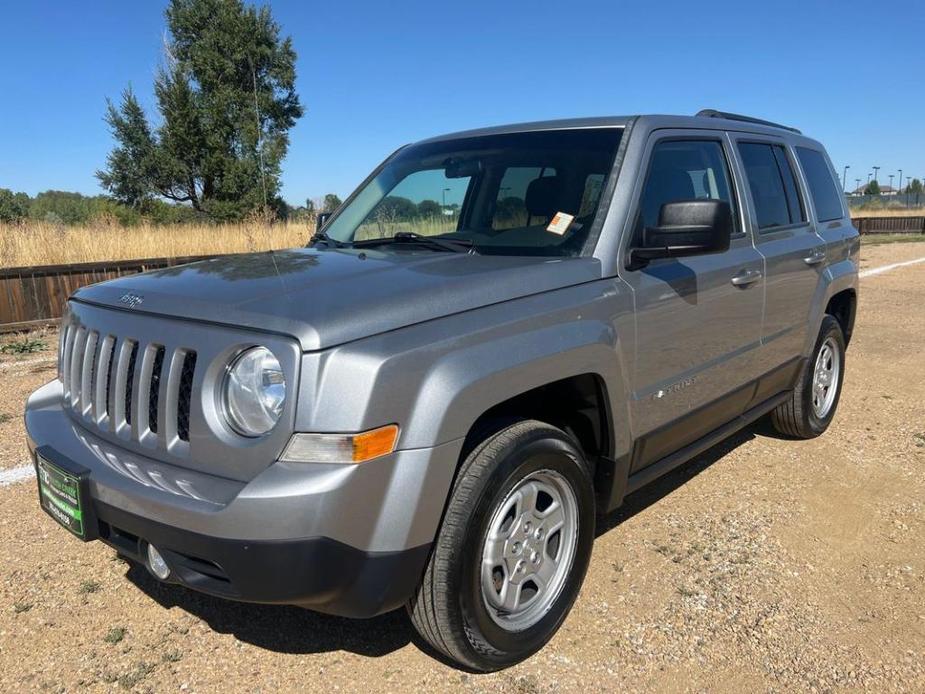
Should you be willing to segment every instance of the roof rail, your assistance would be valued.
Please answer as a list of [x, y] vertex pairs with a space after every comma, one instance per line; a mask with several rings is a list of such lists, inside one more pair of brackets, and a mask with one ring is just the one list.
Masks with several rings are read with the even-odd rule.
[[796, 128], [783, 125], [773, 122], [748, 116], [742, 115], [710, 109], [702, 109], [695, 115], [699, 117], [719, 118], [729, 120], [745, 122], [783, 129], [798, 134], [802, 134], [800, 130]]

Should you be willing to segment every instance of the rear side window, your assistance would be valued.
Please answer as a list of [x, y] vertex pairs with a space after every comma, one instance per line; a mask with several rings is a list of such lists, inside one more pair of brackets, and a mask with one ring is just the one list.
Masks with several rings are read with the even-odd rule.
[[804, 207], [802, 203], [796, 183], [794, 172], [789, 158], [785, 150], [782, 146], [773, 146], [773, 150], [784, 185], [790, 215], [791, 223], [806, 222], [806, 217]]
[[660, 142], [653, 148], [648, 176], [642, 193], [638, 234], [642, 227], [658, 226], [660, 210], [665, 203], [697, 199], [709, 199], [726, 201], [735, 210], [724, 152], [720, 142], [709, 140], [666, 140]]
[[740, 143], [738, 146], [754, 203], [759, 230], [801, 223], [807, 220], [798, 191], [790, 162], [783, 147], [764, 143]]
[[810, 193], [812, 197], [818, 221], [822, 222], [840, 219], [843, 215], [841, 197], [830, 170], [824, 157], [819, 151], [803, 147], [797, 147], [796, 151], [807, 180]]

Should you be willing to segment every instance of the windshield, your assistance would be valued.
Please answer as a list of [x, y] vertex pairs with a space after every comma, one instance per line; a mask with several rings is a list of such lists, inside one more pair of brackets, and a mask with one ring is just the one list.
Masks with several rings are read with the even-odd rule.
[[[588, 235], [623, 132], [621, 128], [591, 128], [490, 135], [423, 143], [401, 149], [382, 169], [355, 194], [323, 231], [334, 242], [375, 245], [379, 239], [413, 241], [417, 235], [456, 241], [458, 247], [485, 254], [566, 256], [579, 255]], [[421, 243], [422, 248], [441, 251], [441, 245]]]

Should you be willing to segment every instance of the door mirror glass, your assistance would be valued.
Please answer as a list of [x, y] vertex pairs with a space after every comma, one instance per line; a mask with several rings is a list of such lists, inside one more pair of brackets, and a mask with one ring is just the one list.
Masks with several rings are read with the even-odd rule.
[[658, 258], [679, 257], [723, 252], [728, 249], [733, 228], [733, 217], [729, 203], [721, 200], [703, 199], [695, 199], [666, 203], [662, 205], [657, 226], [647, 227], [643, 230], [642, 245], [632, 250], [633, 261], [646, 261]]

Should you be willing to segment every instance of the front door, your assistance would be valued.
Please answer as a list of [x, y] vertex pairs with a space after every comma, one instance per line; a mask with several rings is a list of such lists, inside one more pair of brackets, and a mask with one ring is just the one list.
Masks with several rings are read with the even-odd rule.
[[656, 131], [648, 143], [647, 169], [634, 214], [634, 242], [646, 226], [656, 226], [662, 205], [674, 201], [707, 198], [728, 201], [734, 213], [735, 225], [728, 251], [716, 254], [655, 260], [642, 269], [619, 271], [635, 293], [636, 339], [632, 382], [631, 429], [637, 443], [630, 471], [634, 472], [686, 445], [740, 414], [750, 399], [756, 372], [763, 299], [763, 262], [745, 228], [731, 171], [728, 138], [721, 132]]

